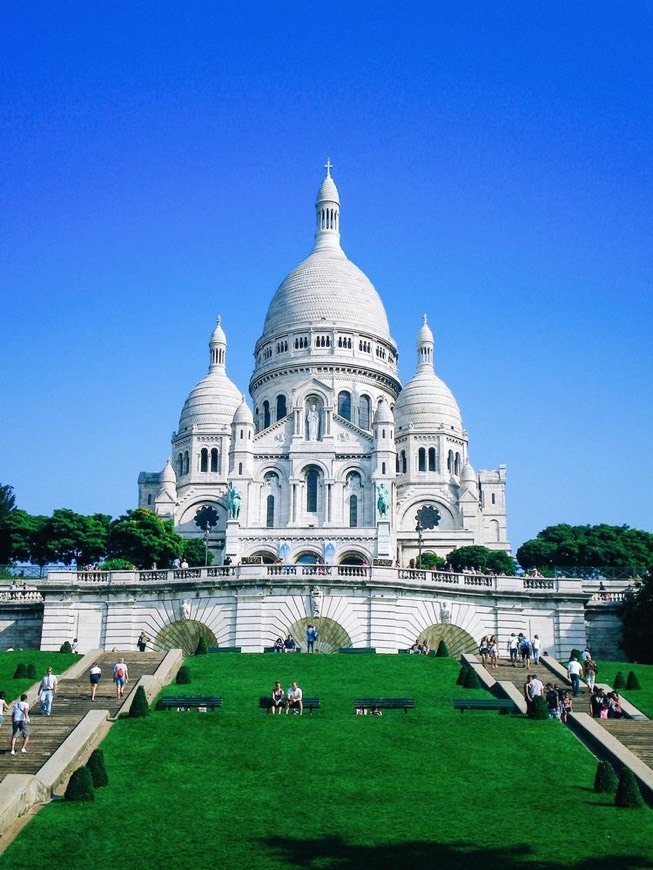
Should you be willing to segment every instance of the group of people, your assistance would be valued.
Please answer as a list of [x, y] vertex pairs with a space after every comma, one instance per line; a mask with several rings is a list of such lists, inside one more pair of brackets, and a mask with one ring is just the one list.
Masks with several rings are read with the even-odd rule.
[[416, 638], [415, 642], [409, 647], [408, 652], [411, 654], [418, 654], [427, 655], [430, 653], [431, 649], [426, 639]]
[[498, 640], [494, 634], [482, 636], [479, 646], [479, 655], [483, 665], [495, 670], [498, 668], [499, 650]]
[[272, 648], [274, 653], [293, 653], [297, 651], [297, 645], [294, 639], [289, 634], [284, 641], [281, 637], [277, 637]]
[[517, 667], [520, 660], [523, 668], [529, 667], [531, 662], [535, 665], [539, 664], [541, 647], [541, 642], [538, 634], [534, 634], [532, 641], [525, 633], [521, 632], [518, 633], [512, 632], [507, 643], [507, 650], [510, 662], [513, 667]]
[[276, 681], [273, 688], [271, 695], [270, 711], [274, 716], [277, 712], [281, 715], [284, 710], [287, 716], [291, 712], [295, 715], [303, 715], [303, 691], [294, 680], [286, 693], [284, 690], [280, 681]]
[[569, 691], [560, 687], [557, 683], [547, 682], [545, 686], [535, 673], [526, 675], [523, 691], [527, 706], [527, 710], [531, 710], [537, 697], [544, 697], [549, 717], [567, 723], [569, 713], [573, 711], [573, 700]]

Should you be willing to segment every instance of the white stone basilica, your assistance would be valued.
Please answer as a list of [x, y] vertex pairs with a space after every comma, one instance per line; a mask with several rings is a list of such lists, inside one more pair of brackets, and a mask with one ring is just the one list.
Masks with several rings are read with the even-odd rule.
[[209, 371], [188, 396], [172, 439], [172, 458], [161, 473], [139, 474], [139, 505], [173, 521], [181, 536], [204, 535], [219, 564], [264, 562], [346, 564], [406, 564], [421, 551], [444, 556], [456, 547], [475, 544], [508, 551], [505, 499], [505, 465], [494, 471], [474, 472], [468, 456], [468, 438], [455, 397], [434, 371], [434, 340], [425, 315], [417, 336], [417, 369], [403, 389], [398, 377], [397, 352], [382, 301], [369, 279], [349, 260], [340, 246], [340, 199], [327, 162], [327, 174], [317, 194], [315, 243], [310, 255], [289, 273], [272, 298], [254, 354], [255, 366], [249, 386], [254, 412], [226, 373], [226, 336], [219, 319], [210, 341]]

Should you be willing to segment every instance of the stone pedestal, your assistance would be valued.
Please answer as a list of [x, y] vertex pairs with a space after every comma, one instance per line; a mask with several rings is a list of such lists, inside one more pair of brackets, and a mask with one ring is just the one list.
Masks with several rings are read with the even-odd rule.
[[239, 521], [234, 519], [229, 519], [227, 522], [225, 540], [225, 558], [229, 557], [232, 564], [237, 564], [239, 557]]
[[390, 521], [382, 520], [377, 521], [377, 552], [376, 554], [378, 558], [393, 558], [392, 547], [390, 532]]

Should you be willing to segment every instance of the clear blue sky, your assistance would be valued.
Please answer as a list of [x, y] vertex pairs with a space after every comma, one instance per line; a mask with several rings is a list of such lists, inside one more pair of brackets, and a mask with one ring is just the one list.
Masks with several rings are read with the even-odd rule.
[[3, 350], [0, 372], [0, 482], [14, 485], [19, 506], [36, 514], [60, 507], [118, 515], [136, 504], [138, 472], [163, 468], [183, 402], [208, 365], [208, 341], [218, 312], [228, 336], [228, 375], [246, 392], [268, 302], [286, 273], [311, 250], [313, 203], [329, 155], [342, 198], [342, 247], [373, 281], [386, 305], [404, 382], [415, 370], [415, 336], [425, 311], [436, 337], [436, 370], [454, 391], [470, 434], [470, 459], [476, 469], [508, 465], [508, 532], [515, 548], [548, 524], [609, 522], [653, 530], [652, 390], [653, 84], [653, 6], [648, 2], [437, 2], [385, 5], [376, 3], [139, 2], [6, 4], [0, 16], [0, 284]]

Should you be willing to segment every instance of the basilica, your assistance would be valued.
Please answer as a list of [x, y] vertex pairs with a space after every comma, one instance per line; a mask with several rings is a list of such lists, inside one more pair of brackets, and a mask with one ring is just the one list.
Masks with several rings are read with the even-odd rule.
[[208, 371], [186, 398], [172, 442], [170, 460], [161, 472], [139, 474], [139, 506], [152, 508], [160, 517], [172, 519], [180, 536], [203, 536], [216, 564], [406, 565], [426, 552], [444, 556], [456, 547], [477, 544], [508, 551], [505, 498], [506, 467], [476, 472], [470, 463], [468, 438], [454, 394], [435, 371], [433, 334], [425, 315], [416, 325], [416, 366], [414, 376], [402, 386], [397, 369], [398, 349], [392, 337], [383, 302], [370, 280], [345, 254], [340, 243], [340, 197], [327, 162], [327, 173], [317, 194], [315, 242], [309, 256], [290, 272], [272, 297], [254, 353], [254, 368], [249, 385], [251, 403], [227, 375], [227, 338], [219, 317], [210, 339]]

